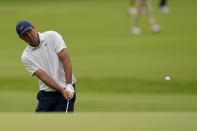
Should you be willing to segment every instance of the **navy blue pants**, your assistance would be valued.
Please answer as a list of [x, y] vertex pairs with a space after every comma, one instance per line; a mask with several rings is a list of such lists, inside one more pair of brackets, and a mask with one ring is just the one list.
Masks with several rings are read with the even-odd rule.
[[167, 0], [161, 0], [160, 2], [160, 6], [166, 6]]
[[[36, 111], [37, 112], [64, 112], [66, 111], [67, 101], [62, 95], [60, 92], [52, 92], [40, 91], [37, 96], [38, 101], [38, 105]], [[76, 97], [76, 93], [75, 92], [73, 97], [69, 102], [68, 112], [73, 112], [74, 110], [74, 105]], [[74, 87], [75, 89], [75, 85], [73, 85]]]

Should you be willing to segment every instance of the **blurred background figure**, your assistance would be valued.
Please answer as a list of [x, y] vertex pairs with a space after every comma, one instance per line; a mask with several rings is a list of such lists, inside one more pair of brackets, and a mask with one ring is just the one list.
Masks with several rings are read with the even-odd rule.
[[140, 14], [141, 16], [142, 7], [145, 8], [147, 13], [149, 22], [151, 27], [151, 31], [154, 33], [159, 32], [161, 29], [159, 25], [157, 24], [153, 14], [151, 2], [148, 0], [136, 0], [136, 13], [134, 14], [132, 27], [131, 28], [131, 32], [136, 35], [140, 34], [141, 32], [140, 28], [136, 25], [138, 25]]
[[[168, 14], [170, 10], [168, 6], [167, 5], [167, 0], [160, 0], [159, 5], [159, 9], [161, 13]], [[128, 12], [131, 16], [132, 15], [136, 14], [137, 10], [135, 5], [136, 1], [137, 0], [130, 0], [130, 2]], [[141, 12], [144, 13], [146, 13], [146, 7], [145, 9], [142, 5], [141, 10]]]
[[128, 13], [132, 15], [136, 14], [137, 10], [135, 5], [135, 1], [137, 0], [130, 0], [130, 3]]
[[[136, 0], [130, 0], [129, 8], [128, 13], [131, 15], [135, 15], [137, 11], [136, 6]], [[141, 8], [141, 12], [144, 13], [146, 13], [146, 9], [143, 5]]]
[[169, 13], [170, 10], [169, 9], [167, 5], [167, 0], [161, 0], [160, 3], [159, 8], [160, 12], [165, 13], [165, 14]]

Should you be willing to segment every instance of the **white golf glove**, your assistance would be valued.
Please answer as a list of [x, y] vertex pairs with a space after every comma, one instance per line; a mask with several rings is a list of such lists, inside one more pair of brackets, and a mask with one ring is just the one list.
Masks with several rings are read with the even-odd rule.
[[75, 91], [74, 92], [74, 88], [72, 84], [67, 84], [66, 86], [66, 90], [73, 96]]

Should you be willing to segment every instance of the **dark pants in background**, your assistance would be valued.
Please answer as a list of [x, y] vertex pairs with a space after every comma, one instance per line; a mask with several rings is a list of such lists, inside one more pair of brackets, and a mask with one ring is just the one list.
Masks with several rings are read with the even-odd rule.
[[[66, 111], [67, 101], [62, 95], [60, 92], [52, 92], [40, 91], [37, 96], [38, 101], [38, 105], [36, 111], [37, 112], [64, 112]], [[73, 97], [69, 102], [68, 112], [73, 112], [74, 110], [74, 105], [76, 97], [76, 93], [75, 92]], [[75, 89], [75, 84], [73, 85], [74, 87]]]
[[160, 3], [160, 8], [162, 6], [166, 6], [166, 4], [167, 0], [161, 0]]

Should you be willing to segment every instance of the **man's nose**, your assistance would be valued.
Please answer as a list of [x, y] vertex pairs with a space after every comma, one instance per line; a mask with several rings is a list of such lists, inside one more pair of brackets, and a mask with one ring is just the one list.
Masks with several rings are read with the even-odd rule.
[[31, 33], [27, 32], [27, 36], [30, 38], [32, 38]]

